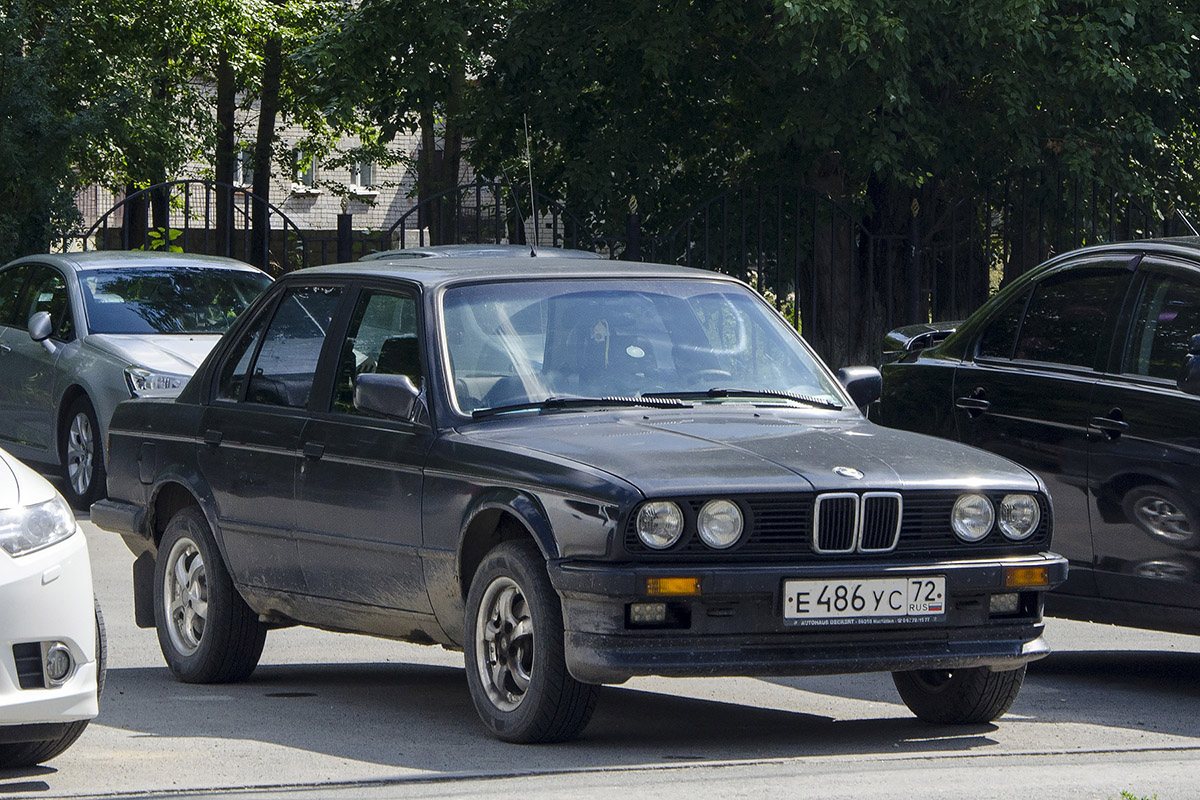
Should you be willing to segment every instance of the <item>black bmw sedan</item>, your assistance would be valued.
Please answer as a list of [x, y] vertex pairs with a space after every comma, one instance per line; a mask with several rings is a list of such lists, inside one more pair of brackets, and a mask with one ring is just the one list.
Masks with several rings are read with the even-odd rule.
[[1055, 509], [1055, 547], [1070, 560], [1070, 578], [1047, 599], [1048, 613], [1073, 618], [1188, 633], [1200, 632], [1200, 237], [1124, 243], [1083, 249], [1052, 259], [1011, 283], [939, 344], [884, 366], [883, 396], [872, 416], [885, 425], [955, 439], [1011, 458], [1039, 474], [1050, 489]]
[[512, 741], [557, 741], [577, 735], [593, 712], [598, 686], [635, 676], [790, 675], [890, 671], [905, 703], [922, 719], [943, 723], [983, 722], [1004, 714], [1021, 686], [1026, 664], [1048, 652], [1042, 636], [1042, 595], [1065, 577], [1066, 561], [1049, 551], [1053, 514], [1043, 483], [1033, 472], [980, 449], [875, 426], [859, 410], [879, 395], [879, 372], [870, 367], [831, 372], [779, 315], [747, 286], [725, 276], [683, 268], [564, 258], [382, 260], [299, 271], [284, 277], [239, 320], [176, 400], [140, 400], [119, 405], [111, 426], [109, 499], [93, 506], [92, 521], [120, 532], [135, 554], [134, 591], [138, 624], [155, 626], [167, 665], [183, 681], [243, 680], [255, 668], [269, 627], [296, 623], [463, 649], [471, 698], [494, 734]]

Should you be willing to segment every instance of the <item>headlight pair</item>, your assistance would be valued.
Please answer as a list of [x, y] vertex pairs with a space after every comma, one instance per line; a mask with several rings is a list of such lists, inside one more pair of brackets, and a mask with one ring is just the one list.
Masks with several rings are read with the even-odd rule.
[[[685, 524], [684, 514], [676, 503], [669, 501], [652, 501], [642, 506], [637, 513], [635, 525], [638, 536], [646, 546], [656, 550], [666, 549], [677, 543], [683, 535]], [[706, 502], [697, 515], [697, 532], [704, 543], [713, 549], [727, 549], [737, 543], [744, 531], [744, 521], [742, 513], [736, 503], [725, 499], [717, 499]]]
[[1027, 494], [1010, 494], [1003, 497], [997, 509], [987, 496], [972, 493], [959, 496], [953, 507], [951, 517], [952, 528], [959, 538], [968, 542], [977, 542], [986, 537], [996, 523], [1004, 536], [1013, 541], [1022, 541], [1034, 533], [1040, 521], [1040, 505], [1034, 496]]
[[64, 499], [57, 495], [53, 500], [38, 504], [7, 509], [0, 511], [0, 547], [13, 557], [21, 556], [52, 545], [71, 536], [76, 531], [76, 522], [73, 512]]

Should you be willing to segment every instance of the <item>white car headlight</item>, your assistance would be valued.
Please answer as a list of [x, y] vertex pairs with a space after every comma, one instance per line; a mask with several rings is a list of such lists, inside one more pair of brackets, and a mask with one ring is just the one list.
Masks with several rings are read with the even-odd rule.
[[697, 523], [700, 537], [708, 546], [718, 549], [726, 549], [737, 543], [743, 531], [743, 517], [738, 505], [728, 500], [721, 499], [708, 501], [699, 512]]
[[125, 377], [132, 396], [137, 397], [176, 397], [190, 378], [188, 376], [168, 373], [156, 372], [139, 367], [130, 366], [125, 369]]
[[995, 513], [992, 503], [987, 497], [977, 494], [964, 494], [957, 499], [952, 510], [952, 527], [957, 536], [967, 542], [977, 542], [987, 536], [995, 520]]
[[1040, 508], [1038, 502], [1033, 496], [1026, 494], [1012, 494], [1004, 497], [1000, 504], [998, 511], [998, 520], [1000, 529], [1007, 538], [1014, 540], [1022, 540], [1028, 538], [1036, 529], [1040, 521]]
[[0, 546], [11, 556], [21, 556], [52, 545], [71, 536], [76, 531], [76, 520], [71, 509], [62, 497], [57, 496], [52, 500], [39, 504], [0, 510]]
[[684, 527], [683, 513], [675, 503], [668, 501], [652, 501], [642, 506], [636, 517], [636, 530], [639, 537], [648, 547], [655, 549], [665, 549], [676, 543], [682, 534]]

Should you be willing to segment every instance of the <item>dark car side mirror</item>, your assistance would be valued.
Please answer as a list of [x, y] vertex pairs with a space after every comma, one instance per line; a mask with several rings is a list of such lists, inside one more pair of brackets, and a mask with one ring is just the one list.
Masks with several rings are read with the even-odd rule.
[[53, 324], [50, 314], [41, 310], [30, 317], [28, 323], [28, 330], [30, 338], [35, 342], [40, 342], [52, 355], [57, 351], [57, 347], [50, 339], [53, 333]]
[[1185, 361], [1176, 385], [1180, 390], [1193, 395], [1200, 395], [1200, 333], [1192, 336], [1188, 352], [1189, 354]]
[[837, 374], [838, 380], [846, 389], [857, 406], [862, 410], [882, 396], [882, 377], [878, 368], [866, 366], [853, 366], [840, 369]]
[[387, 374], [365, 373], [355, 378], [354, 405], [356, 409], [390, 417], [411, 420], [418, 402], [419, 391], [409, 376], [400, 374]]

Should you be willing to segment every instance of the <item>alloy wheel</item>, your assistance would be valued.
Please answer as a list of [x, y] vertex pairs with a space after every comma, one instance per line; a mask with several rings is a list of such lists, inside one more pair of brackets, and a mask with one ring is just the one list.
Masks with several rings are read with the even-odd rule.
[[529, 690], [534, 664], [534, 626], [529, 605], [520, 586], [510, 578], [498, 577], [489, 584], [479, 607], [475, 633], [477, 645], [476, 669], [489, 698], [497, 709], [510, 712], [519, 706]]
[[91, 486], [93, 475], [95, 452], [95, 436], [87, 413], [81, 412], [75, 415], [69, 426], [66, 447], [67, 474], [73, 491], [80, 497], [86, 496]]
[[1173, 503], [1163, 497], [1147, 496], [1138, 502], [1134, 510], [1138, 520], [1145, 529], [1154, 535], [1170, 542], [1179, 543], [1190, 539], [1193, 535], [1192, 528], [1186, 514]]
[[180, 538], [174, 545], [168, 555], [163, 590], [163, 601], [165, 608], [168, 634], [174, 647], [183, 655], [190, 655], [198, 649], [203, 638], [208, 610], [208, 583], [204, 560], [195, 543], [187, 538]]

